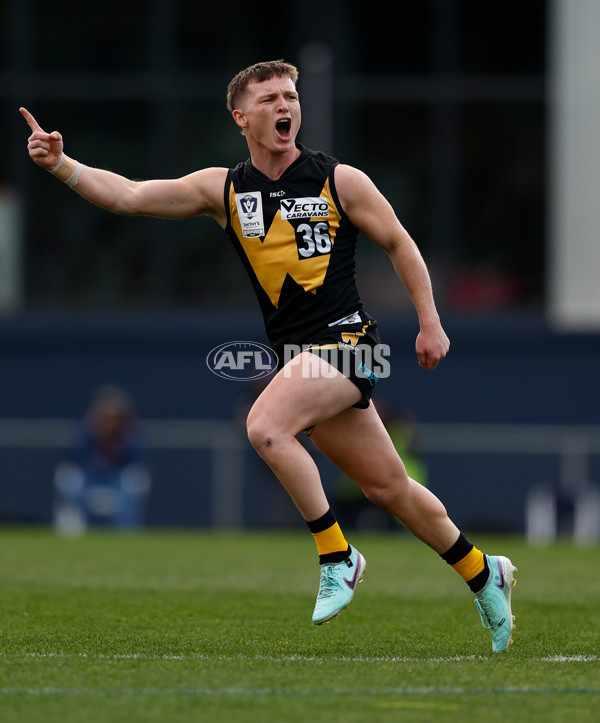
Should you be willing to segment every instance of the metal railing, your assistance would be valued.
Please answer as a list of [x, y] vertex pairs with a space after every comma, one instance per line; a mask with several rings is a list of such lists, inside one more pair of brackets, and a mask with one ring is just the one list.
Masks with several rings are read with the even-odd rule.
[[[544, 455], [557, 457], [559, 461], [559, 484], [566, 489], [589, 480], [591, 456], [600, 455], [600, 426], [553, 425], [467, 424], [437, 424], [425, 423], [419, 425], [419, 449], [424, 455], [447, 454]], [[211, 452], [212, 460], [210, 475], [212, 507], [211, 517], [213, 526], [224, 528], [240, 528], [243, 523], [244, 456], [250, 449], [244, 430], [231, 421], [212, 419], [146, 419], [142, 425], [144, 442], [150, 450], [205, 450]], [[78, 420], [61, 418], [47, 419], [4, 419], [0, 420], [0, 449], [70, 449]]]

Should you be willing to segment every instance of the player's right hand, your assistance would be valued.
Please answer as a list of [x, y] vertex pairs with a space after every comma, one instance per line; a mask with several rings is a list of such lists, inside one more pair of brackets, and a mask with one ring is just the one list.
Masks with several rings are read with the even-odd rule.
[[28, 147], [29, 155], [36, 164], [47, 170], [52, 170], [58, 163], [63, 152], [63, 143], [61, 134], [55, 130], [51, 133], [46, 133], [39, 125], [31, 113], [22, 106], [19, 111], [26, 121], [31, 129], [32, 133], [28, 139]]

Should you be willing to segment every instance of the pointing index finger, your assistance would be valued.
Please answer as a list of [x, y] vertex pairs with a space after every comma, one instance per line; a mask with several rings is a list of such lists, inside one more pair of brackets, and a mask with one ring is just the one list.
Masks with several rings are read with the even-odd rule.
[[40, 131], [44, 131], [39, 125], [33, 116], [28, 110], [23, 107], [20, 107], [19, 111], [26, 121], [33, 132]]

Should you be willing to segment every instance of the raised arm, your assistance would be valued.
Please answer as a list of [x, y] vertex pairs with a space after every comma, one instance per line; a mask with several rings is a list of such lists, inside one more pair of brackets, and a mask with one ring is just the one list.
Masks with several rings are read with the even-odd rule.
[[96, 205], [113, 212], [128, 215], [145, 215], [176, 219], [182, 219], [204, 214], [212, 215], [223, 227], [226, 221], [223, 194], [223, 190], [227, 172], [226, 168], [207, 168], [177, 179], [140, 181], [134, 181], [112, 172], [83, 165], [64, 154], [62, 135], [57, 131], [46, 133], [27, 109], [20, 107], [20, 112], [28, 124], [32, 132], [28, 140], [29, 155], [37, 165], [53, 173], [56, 177], [72, 186], [80, 195]]
[[363, 172], [346, 165], [338, 165], [335, 170], [336, 189], [343, 207], [353, 224], [371, 240], [389, 254], [397, 275], [407, 290], [415, 306], [419, 319], [420, 331], [416, 341], [416, 351], [419, 363], [423, 368], [432, 369], [447, 355], [450, 343], [442, 327], [435, 304], [429, 272], [417, 246], [396, 216], [390, 204]]

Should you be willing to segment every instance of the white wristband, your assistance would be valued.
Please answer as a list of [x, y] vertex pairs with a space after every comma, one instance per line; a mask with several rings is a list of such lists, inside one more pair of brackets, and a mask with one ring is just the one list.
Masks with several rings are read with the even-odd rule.
[[75, 169], [71, 176], [64, 181], [68, 186], [73, 187], [78, 183], [79, 177], [81, 173], [83, 168], [83, 163], [77, 162]]
[[48, 169], [51, 173], [55, 174], [64, 163], [65, 161], [65, 156], [64, 152], [63, 152], [58, 162], [52, 169]]

